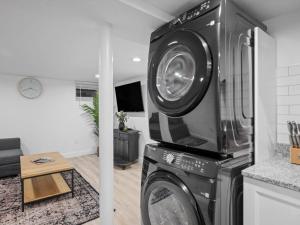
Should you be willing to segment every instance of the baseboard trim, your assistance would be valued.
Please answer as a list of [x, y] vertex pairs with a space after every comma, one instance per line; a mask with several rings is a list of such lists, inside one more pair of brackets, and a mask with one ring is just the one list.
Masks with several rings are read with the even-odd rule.
[[96, 149], [88, 149], [79, 151], [71, 152], [66, 152], [68, 153], [61, 152], [62, 155], [66, 158], [78, 157], [81, 156], [86, 155], [95, 154], [97, 153]]
[[138, 162], [141, 164], [143, 164], [143, 157], [139, 157]]

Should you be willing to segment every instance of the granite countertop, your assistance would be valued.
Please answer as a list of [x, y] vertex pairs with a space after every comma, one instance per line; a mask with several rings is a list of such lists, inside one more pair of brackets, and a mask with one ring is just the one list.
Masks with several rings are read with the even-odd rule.
[[300, 192], [300, 165], [291, 164], [289, 161], [289, 158], [280, 155], [276, 155], [270, 159], [260, 163], [254, 165], [242, 171], [243, 176], [246, 177], [258, 180], [278, 186]]

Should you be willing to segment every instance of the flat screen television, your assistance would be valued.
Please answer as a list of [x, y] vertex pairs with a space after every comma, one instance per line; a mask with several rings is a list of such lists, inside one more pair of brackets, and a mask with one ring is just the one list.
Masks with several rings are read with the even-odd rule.
[[144, 112], [143, 100], [142, 96], [141, 83], [139, 80], [138, 82], [130, 83], [128, 84], [115, 87], [116, 98], [117, 102], [118, 111], [131, 112]]

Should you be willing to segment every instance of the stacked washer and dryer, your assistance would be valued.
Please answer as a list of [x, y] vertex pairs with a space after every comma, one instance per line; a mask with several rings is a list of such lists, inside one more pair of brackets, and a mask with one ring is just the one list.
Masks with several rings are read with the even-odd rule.
[[253, 164], [253, 144], [254, 130], [253, 99], [254, 45], [253, 30], [256, 26], [266, 31], [266, 26], [247, 15], [231, 2], [227, 0], [208, 0], [181, 15], [177, 18], [161, 27], [152, 33], [150, 46], [148, 72], [148, 119], [151, 138], [159, 143], [147, 145], [145, 149], [142, 176], [141, 209], [143, 225], [243, 225], [243, 179], [240, 171]]

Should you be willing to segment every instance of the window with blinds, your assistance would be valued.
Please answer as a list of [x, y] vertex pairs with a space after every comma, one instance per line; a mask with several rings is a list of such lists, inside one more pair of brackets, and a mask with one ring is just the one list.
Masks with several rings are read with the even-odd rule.
[[98, 90], [98, 83], [96, 82], [79, 82], [77, 80], [75, 84], [76, 88], [76, 99], [80, 101], [82, 100], [87, 101], [91, 100], [96, 94]]

